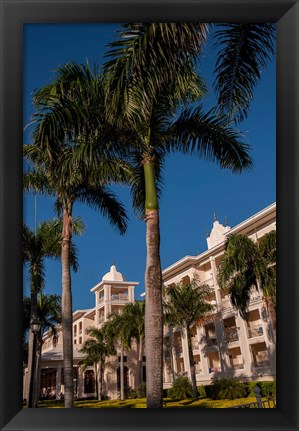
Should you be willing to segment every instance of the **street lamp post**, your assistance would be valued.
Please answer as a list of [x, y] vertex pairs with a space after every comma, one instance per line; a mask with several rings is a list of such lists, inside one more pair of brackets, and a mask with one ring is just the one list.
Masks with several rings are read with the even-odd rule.
[[36, 347], [37, 343], [36, 341], [37, 337], [37, 333], [39, 332], [41, 325], [40, 321], [36, 318], [37, 319], [33, 319], [30, 323], [30, 327], [31, 331], [33, 334], [33, 350], [31, 367], [30, 384], [29, 388], [28, 407], [31, 408], [36, 407], [35, 403], [34, 394], [34, 382], [36, 375]]

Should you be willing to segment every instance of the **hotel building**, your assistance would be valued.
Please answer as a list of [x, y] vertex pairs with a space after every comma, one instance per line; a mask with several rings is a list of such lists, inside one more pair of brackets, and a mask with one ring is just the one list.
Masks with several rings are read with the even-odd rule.
[[[215, 311], [200, 324], [195, 324], [192, 330], [192, 342], [198, 386], [210, 384], [214, 376], [222, 377], [233, 376], [245, 380], [273, 380], [276, 376], [275, 354], [276, 344], [275, 334], [263, 298], [262, 291], [252, 291], [247, 322], [243, 320], [233, 307], [228, 296], [221, 291], [217, 283], [217, 271], [224, 254], [225, 241], [230, 234], [245, 234], [255, 242], [260, 240], [266, 233], [276, 229], [276, 204], [274, 203], [234, 227], [224, 226], [214, 217], [213, 227], [207, 238], [207, 250], [196, 256], [186, 256], [163, 270], [163, 282], [166, 287], [180, 282], [187, 283], [195, 278], [200, 284], [208, 285], [212, 291], [209, 300], [214, 306]], [[134, 302], [134, 289], [138, 282], [125, 281], [124, 277], [113, 265], [98, 284], [90, 289], [95, 296], [95, 307], [87, 310], [78, 310], [73, 313], [74, 389], [78, 398], [90, 397], [95, 395], [94, 371], [92, 367], [87, 368], [83, 373], [78, 364], [85, 357], [79, 350], [88, 337], [85, 332], [88, 327], [94, 326], [100, 328], [111, 312], [120, 312], [127, 303]], [[164, 327], [164, 359], [163, 380], [165, 389], [169, 388], [176, 377], [182, 375], [190, 376], [189, 358], [186, 333], [182, 328], [174, 328]], [[44, 335], [42, 353], [41, 392], [47, 392], [58, 396], [64, 392], [63, 374], [62, 335], [60, 331], [56, 344], [48, 333]], [[104, 387], [106, 395], [113, 400], [119, 397], [120, 383], [120, 353], [108, 359], [104, 373]], [[137, 356], [136, 350], [133, 345], [131, 350], [125, 354], [125, 386], [136, 388]], [[24, 395], [26, 392], [27, 374], [25, 369], [24, 382]], [[144, 355], [143, 369], [145, 381], [146, 359]]]

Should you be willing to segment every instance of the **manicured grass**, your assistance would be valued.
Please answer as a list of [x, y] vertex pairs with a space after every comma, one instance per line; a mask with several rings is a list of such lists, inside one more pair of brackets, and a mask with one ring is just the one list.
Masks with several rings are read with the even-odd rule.
[[[176, 401], [169, 398], [164, 398], [164, 407], [167, 408], [229, 408], [234, 406], [256, 402], [255, 397], [251, 397], [247, 398], [243, 398], [234, 400], [213, 400], [206, 398], [194, 401], [191, 399]], [[132, 399], [123, 401], [117, 400], [100, 401], [94, 400], [86, 400], [75, 401], [75, 408], [146, 408], [146, 398], [141, 398], [139, 399]], [[39, 404], [39, 407], [44, 408], [63, 408], [63, 401], [49, 402], [46, 401]]]

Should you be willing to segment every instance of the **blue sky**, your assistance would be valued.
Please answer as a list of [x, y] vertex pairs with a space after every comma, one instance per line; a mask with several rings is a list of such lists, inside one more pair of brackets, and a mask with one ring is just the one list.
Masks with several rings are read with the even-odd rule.
[[[160, 208], [161, 234], [161, 260], [163, 269], [186, 255], [196, 255], [206, 249], [206, 231], [211, 229], [214, 211], [218, 220], [223, 223], [225, 216], [231, 227], [272, 203], [276, 200], [276, 66], [274, 57], [262, 75], [262, 79], [256, 89], [254, 98], [248, 118], [238, 127], [244, 134], [243, 139], [252, 146], [251, 156], [254, 162], [254, 168], [249, 172], [238, 175], [222, 170], [218, 166], [195, 157], [172, 155], [167, 161], [164, 173], [165, 180]], [[128, 281], [140, 281], [139, 285], [135, 290], [135, 298], [140, 299], [139, 295], [144, 291], [144, 275], [146, 254], [145, 243], [145, 223], [137, 219], [131, 209], [130, 191], [122, 185], [114, 188], [118, 197], [126, 206], [130, 220], [127, 232], [122, 238], [100, 214], [82, 205], [74, 205], [74, 215], [84, 218], [86, 226], [84, 236], [73, 238], [78, 247], [80, 267], [78, 272], [72, 275], [73, 303], [74, 309], [90, 308], [94, 306], [94, 297], [90, 290], [109, 269], [113, 261]], [[106, 44], [114, 39], [119, 24], [27, 24], [24, 28], [24, 126], [29, 123], [32, 112], [32, 94], [35, 89], [43, 86], [50, 82], [56, 68], [71, 60], [83, 64], [87, 60], [101, 64]], [[212, 73], [215, 61], [215, 54], [208, 45], [200, 62], [199, 69], [201, 74], [206, 80], [210, 88], [209, 98], [204, 102], [207, 109], [213, 106]], [[61, 271], [60, 262], [46, 261], [46, 284], [45, 293], [61, 293]], [[37, 196], [37, 222], [55, 217], [52, 199]], [[32, 196], [27, 194], [24, 198], [24, 220], [32, 229], [34, 226], [34, 201]], [[30, 127], [24, 133], [24, 143], [30, 143]], [[28, 295], [28, 287], [24, 276], [24, 292]]]

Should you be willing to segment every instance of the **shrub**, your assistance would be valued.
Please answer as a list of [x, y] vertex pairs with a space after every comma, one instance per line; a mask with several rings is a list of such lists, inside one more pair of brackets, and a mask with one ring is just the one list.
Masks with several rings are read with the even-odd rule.
[[134, 399], [139, 398], [139, 394], [137, 390], [130, 387], [129, 387], [125, 389], [125, 394], [124, 394], [126, 399]]
[[176, 379], [173, 383], [173, 384], [172, 388], [168, 390], [168, 395], [170, 398], [179, 400], [188, 398], [192, 398], [192, 387], [191, 382], [188, 377], [181, 376]]
[[[270, 398], [274, 396], [276, 396], [276, 382], [272, 381], [261, 381], [263, 382], [259, 382], [260, 390], [261, 388], [261, 393], [262, 397], [265, 397]], [[275, 386], [274, 384], [275, 382]]]
[[214, 389], [213, 394], [213, 399], [227, 399], [232, 400], [245, 397], [247, 391], [245, 385], [240, 382], [234, 378], [222, 378], [220, 379], [215, 379], [213, 382]]
[[206, 389], [205, 391], [205, 386], [201, 385], [202, 386], [197, 387], [199, 398], [206, 398], [207, 396]]
[[247, 397], [255, 397], [254, 387], [258, 386], [259, 388], [260, 386], [259, 382], [253, 381], [254, 382], [249, 382], [245, 383], [247, 391]]

